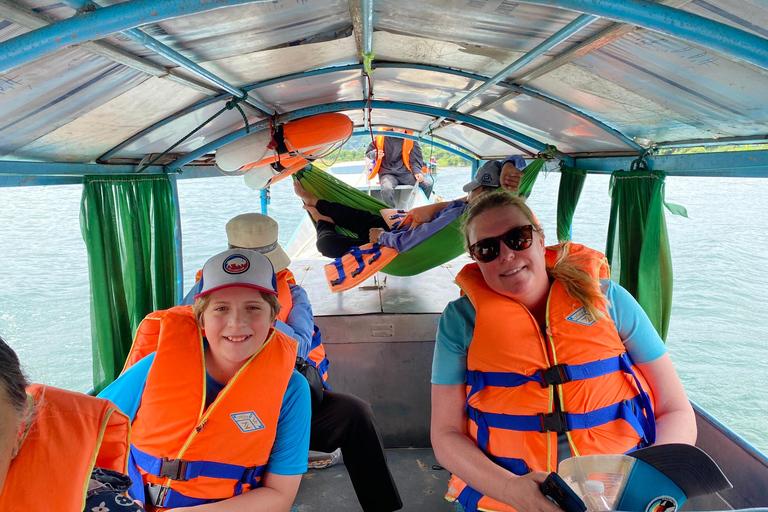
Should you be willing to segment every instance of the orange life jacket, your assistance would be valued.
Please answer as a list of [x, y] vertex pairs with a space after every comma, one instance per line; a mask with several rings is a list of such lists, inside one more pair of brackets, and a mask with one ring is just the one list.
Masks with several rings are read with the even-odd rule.
[[[378, 151], [378, 157], [368, 178], [369, 180], [374, 178], [378, 173], [384, 158], [385, 158], [384, 151], [385, 136], [381, 135], [375, 137], [375, 146]], [[402, 156], [403, 163], [410, 172], [413, 173], [410, 164], [410, 153], [414, 145], [414, 141], [410, 139], [403, 139]], [[385, 128], [384, 131], [393, 131], [393, 128]], [[411, 130], [405, 133], [412, 134]]]
[[[140, 405], [133, 422], [131, 445], [131, 462], [138, 470], [145, 487], [146, 502], [149, 507], [170, 508], [199, 505], [232, 497], [259, 486], [274, 442], [281, 404], [296, 361], [297, 341], [272, 328], [264, 345], [236, 374], [209, 407], [205, 408], [205, 385], [204, 348], [198, 325], [190, 306], [178, 306], [162, 312], [156, 355], [148, 374]], [[136, 470], [131, 468], [131, 478], [135, 478]]]
[[126, 473], [128, 456], [130, 423], [128, 418], [107, 400], [39, 384], [33, 384], [26, 390], [34, 402], [35, 412], [34, 421], [17, 455], [12, 461], [0, 498], [0, 511], [40, 510], [68, 512], [80, 512], [84, 509], [87, 487], [93, 468], [98, 467]]
[[[341, 257], [324, 266], [324, 272], [331, 291], [336, 293], [348, 290], [357, 286], [390, 263], [399, 253], [397, 249], [383, 246], [377, 243], [369, 243], [358, 247], [354, 247]], [[403, 210], [395, 209], [383, 209], [379, 212], [392, 230], [402, 228], [401, 223], [408, 214]]]
[[[473, 263], [464, 267], [457, 277], [457, 283], [466, 292], [476, 311], [476, 323], [467, 358], [467, 424], [469, 437], [496, 463], [518, 475], [533, 471], [555, 471], [557, 462], [557, 432], [565, 433], [574, 456], [624, 453], [655, 442], [655, 422], [647, 384], [641, 374], [634, 370], [605, 304], [598, 307], [606, 315], [598, 321], [593, 320], [578, 301], [566, 293], [560, 281], [552, 282], [547, 304], [547, 338], [543, 335], [535, 319], [524, 306], [491, 290], [486, 284], [478, 266]], [[546, 249], [547, 266], [551, 266], [566, 253], [570, 253], [573, 262], [596, 279], [607, 276], [607, 264], [602, 254], [577, 244], [565, 243]], [[453, 474], [446, 498], [452, 501], [458, 499], [467, 510], [514, 511], [512, 507], [482, 495]]]

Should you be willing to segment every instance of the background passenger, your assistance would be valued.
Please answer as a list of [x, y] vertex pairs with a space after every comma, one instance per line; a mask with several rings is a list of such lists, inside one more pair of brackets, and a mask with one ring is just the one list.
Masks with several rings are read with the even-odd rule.
[[157, 321], [157, 351], [138, 361], [100, 394], [113, 400], [132, 420], [130, 476], [136, 480], [130, 494], [146, 501], [148, 510], [157, 507], [200, 510], [289, 511], [307, 466], [311, 406], [307, 382], [294, 368], [298, 342], [271, 327], [280, 307], [272, 265], [264, 255], [250, 250], [236, 249], [223, 252], [209, 259], [202, 270], [202, 288], [193, 307], [181, 306], [150, 314], [145, 320]]
[[[379, 136], [366, 148], [366, 157], [373, 161], [374, 166], [369, 179], [373, 179], [378, 173], [381, 186], [382, 201], [395, 208], [394, 190], [397, 185], [419, 185], [428, 199], [431, 195], [433, 184], [432, 178], [422, 172], [424, 166], [421, 148], [418, 141], [386, 136]], [[402, 129], [394, 129], [393, 131], [407, 133]]]
[[628, 292], [607, 278], [604, 255], [577, 244], [567, 243], [545, 249], [543, 230], [523, 200], [510, 194], [493, 193], [486, 195], [470, 208], [464, 227], [466, 245], [475, 262], [464, 267], [456, 278], [465, 295], [447, 305], [438, 326], [432, 376], [432, 443], [439, 462], [453, 473], [447, 499], [459, 502], [458, 510], [507, 510], [556, 512], [560, 509], [548, 501], [538, 489], [548, 472], [555, 471], [559, 460], [577, 455], [620, 454], [651, 444], [696, 442], [695, 417], [665, 347], [642, 309]]
[[82, 394], [37, 384], [29, 384], [20, 367], [18, 358], [12, 349], [0, 337], [0, 511], [32, 510], [74, 512], [109, 507], [127, 512], [141, 510], [140, 506], [123, 495], [130, 485], [130, 479], [122, 473], [127, 462], [129, 430], [128, 418], [107, 401]]

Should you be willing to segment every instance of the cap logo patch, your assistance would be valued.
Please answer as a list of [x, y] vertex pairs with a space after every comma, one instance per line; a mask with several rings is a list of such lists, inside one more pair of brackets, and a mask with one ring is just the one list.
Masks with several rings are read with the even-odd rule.
[[484, 183], [489, 183], [492, 181], [492, 177], [490, 174], [486, 173], [481, 178], [481, 182]]
[[677, 501], [673, 498], [669, 496], [662, 496], [657, 498], [650, 502], [645, 512], [675, 512], [678, 507]]
[[231, 274], [241, 274], [247, 271], [250, 267], [250, 263], [248, 259], [244, 256], [239, 254], [235, 254], [230, 256], [224, 260], [223, 265], [223, 269], [226, 273]]
[[567, 317], [567, 320], [578, 324], [586, 326], [592, 326], [595, 322], [594, 318], [588, 313], [584, 307], [582, 307]]
[[230, 415], [234, 422], [243, 433], [248, 433], [264, 429], [266, 427], [252, 410], [248, 412], [234, 413]]

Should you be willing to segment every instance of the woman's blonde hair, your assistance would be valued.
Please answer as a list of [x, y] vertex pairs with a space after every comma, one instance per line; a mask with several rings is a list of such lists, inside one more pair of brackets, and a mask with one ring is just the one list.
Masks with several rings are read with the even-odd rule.
[[[550, 280], [557, 280], [562, 284], [568, 294], [580, 302], [591, 317], [597, 321], [605, 315], [599, 308], [606, 305], [606, 299], [600, 288], [600, 284], [598, 280], [577, 265], [578, 258], [570, 254], [566, 245], [560, 258], [552, 267], [547, 266], [546, 270]], [[506, 192], [493, 192], [484, 195], [469, 207], [462, 226], [465, 239], [465, 247], [467, 251], [470, 245], [469, 234], [469, 226], [479, 215], [492, 210], [511, 207], [519, 210], [544, 239], [544, 231], [537, 219], [522, 197]]]
[[[199, 325], [203, 327], [202, 315], [209, 305], [211, 298], [211, 294], [207, 294], [195, 300], [193, 307], [193, 312]], [[259, 291], [263, 299], [269, 304], [271, 312], [271, 322], [273, 322], [281, 308], [277, 295]]]

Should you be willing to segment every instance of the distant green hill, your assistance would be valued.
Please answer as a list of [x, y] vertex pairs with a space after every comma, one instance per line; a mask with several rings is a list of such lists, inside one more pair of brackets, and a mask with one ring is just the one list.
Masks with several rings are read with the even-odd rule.
[[[365, 151], [371, 141], [370, 135], [361, 135], [350, 138], [339, 152], [334, 153], [323, 159], [326, 164], [330, 165], [334, 160], [338, 162], [345, 162], [365, 159]], [[448, 167], [459, 167], [472, 165], [470, 161], [439, 148], [431, 146], [426, 139], [421, 142], [422, 153], [425, 160], [429, 160], [430, 156], [436, 158], [439, 166]]]

